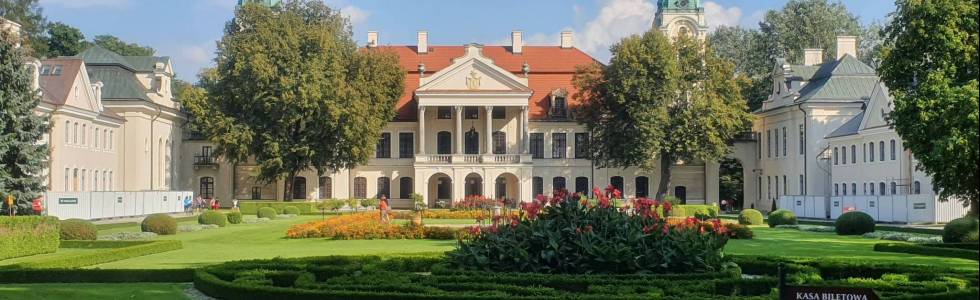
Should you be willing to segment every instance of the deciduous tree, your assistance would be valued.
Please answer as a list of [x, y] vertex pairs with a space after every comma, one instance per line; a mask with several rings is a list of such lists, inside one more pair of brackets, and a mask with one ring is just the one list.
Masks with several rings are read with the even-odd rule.
[[36, 57], [47, 57], [47, 46], [45, 40], [45, 32], [48, 24], [42, 12], [42, 9], [38, 3], [38, 0], [4, 0], [0, 2], [0, 16], [7, 19], [18, 23], [22, 26], [21, 30], [24, 38], [21, 43], [25, 46], [27, 54]]
[[128, 43], [112, 35], [99, 35], [94, 37], [91, 43], [97, 45], [121, 55], [126, 56], [150, 56], [154, 55], [155, 51], [152, 47], [144, 46], [134, 43]]
[[972, 215], [977, 215], [980, 196], [980, 141], [978, 95], [978, 0], [908, 0], [898, 2], [898, 7], [885, 31], [887, 39], [879, 72], [894, 97], [894, 109], [889, 116], [906, 147], [918, 160], [918, 167], [932, 177], [934, 187], [944, 199], [955, 198], [970, 206]]
[[84, 50], [87, 46], [84, 35], [79, 29], [60, 22], [51, 23], [47, 31], [48, 35], [47, 40], [48, 57], [69, 56], [75, 55]]
[[292, 179], [298, 172], [314, 168], [321, 173], [364, 164], [372, 156], [383, 127], [395, 116], [394, 106], [403, 89], [404, 73], [395, 54], [375, 49], [359, 50], [352, 37], [349, 21], [337, 10], [329, 8], [319, 1], [302, 0], [271, 8], [259, 5], [247, 4], [238, 9], [234, 20], [227, 24], [224, 37], [219, 43], [215, 70], [202, 76], [202, 85], [206, 90], [206, 96], [184, 99], [186, 105], [195, 116], [195, 125], [215, 146], [215, 153], [235, 162], [253, 159], [258, 166], [258, 178], [266, 182], [286, 178], [286, 191], [290, 191]]
[[681, 37], [673, 41], [656, 29], [641, 35], [626, 38], [612, 48], [613, 56], [608, 66], [594, 66], [581, 68], [576, 75], [575, 84], [582, 91], [575, 95], [583, 104], [579, 109], [579, 121], [586, 125], [592, 136], [589, 151], [598, 167], [635, 167], [661, 171], [657, 196], [663, 198], [670, 184], [671, 172], [670, 167], [679, 162], [712, 161], [722, 157], [728, 152], [728, 143], [750, 123], [750, 116], [746, 111], [746, 105], [734, 76], [733, 65], [715, 55], [711, 48], [696, 39]]

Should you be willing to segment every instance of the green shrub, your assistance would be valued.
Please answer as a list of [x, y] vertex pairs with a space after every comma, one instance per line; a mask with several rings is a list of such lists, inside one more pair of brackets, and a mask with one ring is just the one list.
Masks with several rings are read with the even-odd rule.
[[67, 245], [80, 248], [97, 249], [105, 249], [101, 250], [60, 256], [54, 256], [14, 265], [14, 267], [23, 268], [77, 268], [105, 263], [141, 256], [181, 249], [182, 245], [180, 241], [176, 240], [163, 240], [159, 241], [78, 241], [74, 244]]
[[228, 219], [226, 215], [222, 213], [217, 211], [210, 210], [204, 212], [198, 216], [198, 224], [202, 224], [215, 225], [222, 227], [226, 226], [228, 222]]
[[70, 269], [0, 269], [0, 282], [7, 283], [109, 283], [134, 282], [193, 282], [193, 269], [86, 269], [72, 268]]
[[748, 226], [740, 224], [732, 223], [725, 223], [724, 225], [729, 237], [733, 239], [753, 239], [754, 235], [753, 231]]
[[278, 215], [277, 211], [273, 208], [269, 207], [263, 207], [258, 209], [257, 213], [257, 217], [260, 218], [275, 219]]
[[950, 243], [972, 242], [976, 242], [977, 233], [980, 228], [980, 221], [975, 217], [967, 216], [952, 220], [943, 227], [943, 242]]
[[227, 219], [228, 223], [233, 224], [238, 224], [242, 223], [243, 219], [243, 216], [241, 212], [237, 211], [232, 211], [227, 214]]
[[774, 227], [778, 225], [797, 225], [797, 218], [793, 212], [788, 210], [782, 209], [778, 209], [778, 210], [771, 212], [768, 217], [768, 223], [769, 227]]
[[370, 199], [362, 199], [360, 203], [362, 207], [369, 207], [378, 208], [380, 204], [380, 199], [372, 198], [368, 198]]
[[883, 252], [906, 253], [930, 256], [958, 258], [974, 260], [980, 260], [980, 251], [976, 250], [970, 250], [954, 248], [933, 247], [926, 244], [883, 243], [879, 243], [874, 245], [874, 251]]
[[763, 215], [758, 210], [752, 209], [745, 209], [740, 212], [738, 219], [739, 224], [746, 225], [763, 225], [764, 223]]
[[319, 209], [330, 211], [334, 211], [338, 210], [342, 208], [347, 204], [344, 200], [332, 199], [328, 199], [323, 201], [318, 204]]
[[177, 233], [177, 220], [170, 216], [165, 214], [153, 214], [146, 217], [141, 224], [141, 230], [145, 232], [152, 232], [161, 235], [171, 235]]
[[60, 222], [60, 240], [96, 240], [98, 235], [98, 230], [94, 224], [89, 221], [80, 219], [69, 219]]
[[857, 211], [853, 211], [842, 214], [835, 222], [835, 230], [838, 235], [861, 235], [866, 233], [875, 231], [875, 223], [872, 217], [866, 213]]
[[670, 216], [679, 217], [687, 217], [687, 212], [685, 207], [681, 205], [675, 205], [677, 206], [672, 206], [672, 208], [669, 213]]
[[424, 236], [426, 239], [445, 240], [455, 240], [457, 237], [457, 233], [463, 229], [443, 226], [426, 226], [424, 230]]
[[319, 202], [278, 202], [270, 200], [252, 200], [250, 201], [239, 201], [239, 210], [246, 215], [258, 213], [258, 209], [262, 207], [271, 207], [279, 214], [283, 213], [283, 209], [287, 206], [293, 206], [299, 208], [301, 214], [310, 214], [319, 213], [317, 206]]
[[38, 254], [55, 252], [59, 246], [59, 242], [60, 232], [58, 219], [54, 217], [32, 216], [26, 216], [8, 217], [0, 216], [0, 260], [11, 258]]
[[283, 214], [299, 215], [300, 213], [300, 209], [295, 206], [285, 206], [283, 209]]

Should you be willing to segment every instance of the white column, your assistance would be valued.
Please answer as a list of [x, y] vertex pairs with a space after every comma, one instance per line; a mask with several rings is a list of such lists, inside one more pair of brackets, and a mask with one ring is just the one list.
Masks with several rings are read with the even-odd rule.
[[456, 150], [455, 154], [464, 154], [462, 124], [462, 118], [463, 106], [454, 106], [455, 112], [454, 118], [455, 120], [455, 129], [456, 137], [455, 141]]
[[492, 154], [492, 132], [493, 134], [492, 127], [492, 116], [493, 106], [485, 106], [485, 135], [486, 147], [484, 153], [490, 155], [488, 154]]
[[418, 147], [417, 147], [419, 155], [425, 155], [425, 106], [418, 106], [418, 121], [419, 127], [417, 137], [418, 143]]
[[523, 105], [521, 108], [520, 141], [521, 154], [529, 154], [529, 130], [528, 107]]

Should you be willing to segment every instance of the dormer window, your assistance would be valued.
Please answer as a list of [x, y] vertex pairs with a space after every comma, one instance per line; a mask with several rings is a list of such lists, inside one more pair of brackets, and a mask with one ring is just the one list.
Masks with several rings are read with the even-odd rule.
[[567, 101], [568, 93], [564, 88], [560, 88], [555, 90], [551, 93], [550, 98], [549, 117], [554, 118], [568, 118], [568, 110]]
[[62, 72], [62, 66], [60, 65], [54, 65], [51, 71], [51, 75], [60, 75]]
[[51, 73], [51, 66], [49, 65], [43, 65], [40, 72], [40, 75], [50, 75]]

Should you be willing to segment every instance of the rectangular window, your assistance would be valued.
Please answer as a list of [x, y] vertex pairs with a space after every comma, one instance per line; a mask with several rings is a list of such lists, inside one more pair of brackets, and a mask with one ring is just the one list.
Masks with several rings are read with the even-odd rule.
[[479, 119], [479, 111], [478, 107], [464, 107], [464, 118], [467, 119]]
[[852, 164], [856, 164], [856, 147], [855, 145], [851, 145], [851, 162]]
[[505, 119], [506, 111], [506, 107], [498, 106], [494, 106], [492, 110], [492, 119]]
[[779, 129], [777, 128], [778, 129], [774, 129], [775, 133], [774, 142], [774, 157], [779, 157], [779, 150], [780, 146], [779, 139]]
[[589, 194], [589, 178], [585, 177], [576, 177], [575, 182], [575, 192], [584, 195], [588, 196]]
[[799, 154], [802, 155], [804, 154], [805, 144], [805, 134], [804, 125], [799, 125]]
[[353, 190], [354, 198], [359, 199], [363, 199], [367, 198], [367, 182], [365, 177], [357, 177], [354, 179], [354, 183]]
[[588, 149], [589, 137], [588, 133], [575, 133], [575, 150], [574, 154], [576, 159], [588, 159]]
[[403, 132], [399, 134], [399, 158], [414, 158], [414, 133], [410, 132]]
[[758, 158], [762, 159], [761, 149], [762, 151], [762, 145], [764, 141], [762, 141], [761, 134], [762, 133], [754, 133], [754, 134], [757, 139], [757, 154]]
[[257, 187], [252, 187], [251, 192], [251, 199], [256, 200], [261, 199], [261, 187], [259, 187], [255, 186]]
[[391, 134], [386, 132], [382, 133], [376, 146], [376, 158], [391, 158]]
[[452, 117], [452, 107], [449, 107], [441, 106], [437, 108], [437, 119], [451, 119]]
[[566, 158], [566, 151], [567, 146], [566, 139], [566, 133], [552, 133], [552, 147], [553, 145], [552, 158], [557, 159]]
[[804, 177], [801, 173], [801, 175], [799, 175], [799, 194], [801, 195], [805, 195], [805, 186]]
[[767, 176], [767, 188], [766, 186], [767, 192], [767, 198], [772, 199], [772, 178], [771, 176]]
[[492, 134], [493, 150], [493, 154], [506, 154], [506, 134], [501, 131], [497, 131]]
[[544, 152], [544, 140], [543, 133], [531, 133], [530, 136], [529, 146], [531, 147], [530, 151], [532, 155], [532, 158], [544, 158], [543, 154]]
[[890, 159], [892, 160], [896, 160], [896, 142], [895, 140], [891, 140], [890, 143]]
[[561, 191], [566, 189], [566, 182], [564, 177], [554, 177], [553, 180], [553, 192]]
[[783, 194], [786, 195], [788, 194], [788, 184], [786, 175], [783, 175]]
[[532, 180], [532, 193], [534, 197], [536, 197], [543, 194], [543, 178], [541, 177], [533, 177]]
[[767, 156], [768, 157], [772, 157], [772, 132], [771, 130], [767, 130], [766, 140]]
[[782, 151], [783, 152], [782, 155], [785, 156], [787, 155], [787, 132], [786, 127], [783, 127], [782, 130], [782, 140], [783, 144]]
[[[881, 161], [885, 161], [885, 146], [884, 141], [880, 141], [879, 144], [879, 160]], [[84, 141], [83, 139], [83, 143], [84, 145]]]

